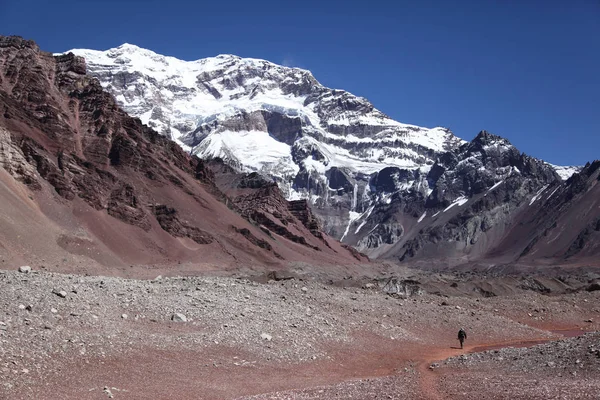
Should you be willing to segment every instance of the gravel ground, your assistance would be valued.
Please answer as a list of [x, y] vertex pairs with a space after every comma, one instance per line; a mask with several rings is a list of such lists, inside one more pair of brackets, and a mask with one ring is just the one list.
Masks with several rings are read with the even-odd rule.
[[[484, 298], [439, 296], [426, 294], [405, 298], [388, 296], [375, 285], [359, 287], [339, 287], [301, 279], [259, 283], [242, 278], [210, 277], [159, 278], [151, 281], [106, 277], [89, 277], [41, 272], [0, 271], [0, 398], [115, 398], [143, 398], [160, 393], [172, 398], [238, 398], [245, 395], [258, 395], [250, 398], [435, 398], [438, 388], [450, 396], [464, 392], [463, 384], [454, 387], [444, 379], [446, 364], [432, 372], [427, 367], [430, 362], [462, 353], [456, 346], [455, 331], [461, 326], [469, 331], [468, 350], [480, 346], [557, 338], [557, 334], [539, 327], [577, 325], [593, 329], [600, 319], [598, 292], [581, 292], [553, 297], [527, 292], [520, 296]], [[582, 364], [562, 375], [569, 382], [578, 381], [590, 363], [581, 355]], [[505, 357], [503, 376], [510, 376], [521, 358]], [[470, 385], [469, 374], [461, 374], [464, 385]], [[452, 367], [469, 368], [452, 359]], [[489, 372], [491, 389], [496, 376]], [[162, 381], [168, 379], [178, 382], [170, 386]], [[557, 365], [548, 372], [563, 370]], [[436, 374], [440, 374], [440, 386], [436, 382]], [[502, 353], [491, 353], [492, 360]], [[591, 377], [599, 371], [588, 371]]]
[[418, 383], [414, 376], [406, 375], [381, 378], [350, 381], [335, 385], [314, 388], [306, 390], [298, 390], [267, 394], [260, 395], [241, 398], [238, 400], [306, 400], [329, 399], [418, 399], [421, 395]]

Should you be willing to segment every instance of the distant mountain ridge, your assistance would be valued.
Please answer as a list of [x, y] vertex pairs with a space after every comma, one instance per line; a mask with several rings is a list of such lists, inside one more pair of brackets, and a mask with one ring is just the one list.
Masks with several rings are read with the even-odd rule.
[[218, 158], [238, 171], [257, 172], [277, 182], [287, 199], [306, 198], [327, 233], [374, 257], [395, 258], [406, 261], [442, 257], [450, 264], [486, 259], [532, 200], [547, 188], [567, 184], [561, 181], [579, 169], [553, 166], [521, 153], [505, 139], [482, 131], [472, 142], [466, 142], [444, 128], [427, 129], [394, 121], [363, 99], [344, 91], [325, 88], [306, 70], [279, 66], [268, 61], [225, 55], [189, 62], [178, 60], [127, 44], [107, 51], [71, 50], [87, 60], [88, 70], [127, 112], [179, 142], [185, 149], [202, 158]]

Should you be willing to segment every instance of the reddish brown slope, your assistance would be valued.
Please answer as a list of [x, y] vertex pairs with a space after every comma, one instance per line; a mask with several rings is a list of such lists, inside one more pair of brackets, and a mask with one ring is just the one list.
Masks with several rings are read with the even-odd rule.
[[[56, 57], [39, 50], [33, 42], [14, 37], [0, 37], [0, 184], [0, 196], [4, 205], [0, 211], [0, 248], [5, 264], [12, 262], [40, 263], [56, 269], [122, 267], [132, 264], [174, 264], [183, 262], [188, 270], [248, 267], [270, 265], [275, 266], [292, 261], [309, 261], [316, 264], [340, 264], [357, 261], [353, 254], [319, 232], [315, 226], [307, 228], [294, 214], [289, 205], [276, 189], [255, 193], [252, 203], [241, 208], [215, 186], [214, 175], [201, 160], [186, 154], [174, 143], [124, 113], [94, 79], [86, 76], [84, 59], [68, 55]], [[264, 204], [272, 204], [272, 211], [291, 214], [295, 237], [273, 229], [261, 229], [249, 209]]]

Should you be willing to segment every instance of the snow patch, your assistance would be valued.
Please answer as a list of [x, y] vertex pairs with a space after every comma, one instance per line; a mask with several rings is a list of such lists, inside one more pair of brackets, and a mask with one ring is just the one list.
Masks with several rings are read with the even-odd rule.
[[349, 230], [352, 223], [360, 218], [362, 214], [352, 211], [350, 211], [349, 214], [349, 219], [348, 224], [344, 233], [340, 240], [341, 243], [348, 233]]
[[529, 204], [529, 206], [533, 205], [534, 202], [540, 197], [541, 193], [543, 193], [549, 186], [550, 185], [546, 185], [540, 189], [532, 198]]
[[455, 206], [459, 206], [459, 207], [465, 204], [470, 199], [466, 198], [468, 197], [462, 196], [458, 198], [451, 204], [445, 209], [441, 212], [445, 212]]
[[582, 170], [583, 166], [559, 166], [548, 163], [545, 163], [548, 165], [553, 168], [560, 178], [564, 181], [568, 180], [573, 174], [578, 173]]
[[244, 170], [249, 171], [259, 171], [272, 167], [285, 168], [295, 172], [300, 170], [292, 161], [290, 146], [274, 139], [267, 132], [259, 131], [243, 131], [239, 132], [225, 131], [223, 132], [215, 133], [206, 138], [194, 151], [204, 158], [213, 158], [220, 157], [224, 159], [231, 159], [232, 156], [243, 162]]
[[488, 193], [492, 191], [502, 184], [503, 182], [504, 184], [504, 180], [503, 180], [501, 181], [500, 181], [495, 184], [489, 189], [487, 191]]

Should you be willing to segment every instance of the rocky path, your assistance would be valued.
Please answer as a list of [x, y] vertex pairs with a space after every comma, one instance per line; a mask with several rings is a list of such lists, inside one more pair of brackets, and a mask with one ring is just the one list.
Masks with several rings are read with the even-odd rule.
[[436, 361], [445, 359], [456, 355], [468, 350], [468, 349], [439, 349], [430, 353], [425, 355], [418, 365], [419, 381], [419, 387], [421, 395], [424, 399], [439, 400], [444, 399], [444, 395], [440, 391], [438, 382], [439, 378], [438, 373], [432, 365], [436, 365]]
[[[540, 339], [522, 340], [510, 340], [501, 342], [485, 343], [480, 343], [476, 345], [467, 345], [462, 349], [453, 346], [448, 349], [438, 349], [424, 354], [423, 358], [419, 363], [419, 387], [423, 398], [435, 400], [440, 399], [445, 399], [446, 395], [440, 388], [440, 380], [442, 373], [439, 368], [444, 361], [453, 357], [467, 357], [471, 354], [494, 350], [509, 348], [525, 348], [554, 340], [546, 338], [538, 338]], [[447, 376], [452, 374], [448, 371], [443, 371]]]

